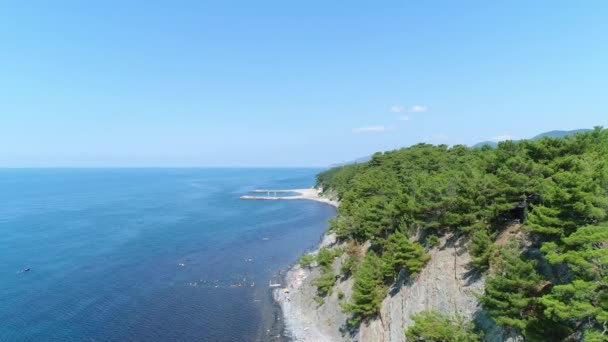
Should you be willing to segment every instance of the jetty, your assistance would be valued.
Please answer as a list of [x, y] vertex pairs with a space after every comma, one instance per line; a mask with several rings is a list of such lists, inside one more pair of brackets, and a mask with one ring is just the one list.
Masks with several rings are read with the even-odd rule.
[[[338, 202], [329, 198], [321, 196], [319, 189], [313, 188], [309, 188], [305, 189], [282, 189], [278, 190], [272, 189], [259, 189], [250, 191], [253, 195], [248, 195], [240, 196], [240, 199], [245, 200], [311, 200], [329, 204], [335, 207], [338, 207]], [[278, 193], [296, 193], [296, 195], [284, 196], [277, 196]]]
[[269, 282], [269, 287], [272, 288], [277, 288], [283, 286], [279, 283], [272, 283], [270, 280]]

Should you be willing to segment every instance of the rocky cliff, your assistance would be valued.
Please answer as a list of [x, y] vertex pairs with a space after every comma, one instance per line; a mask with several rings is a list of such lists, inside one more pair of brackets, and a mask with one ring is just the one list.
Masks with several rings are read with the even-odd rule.
[[[275, 296], [282, 305], [288, 329], [292, 332], [293, 339], [297, 341], [351, 341], [395, 342], [406, 341], [404, 331], [412, 324], [411, 315], [424, 310], [437, 310], [447, 314], [456, 314], [475, 321], [485, 332], [484, 341], [521, 341], [520, 337], [509, 334], [493, 324], [485, 315], [481, 309], [475, 294], [483, 292], [484, 279], [470, 267], [471, 258], [466, 249], [465, 240], [454, 236], [448, 236], [441, 239], [439, 245], [428, 252], [433, 256], [416, 279], [407, 280], [399, 279], [396, 286], [392, 288], [383, 302], [380, 314], [377, 318], [361, 324], [358, 330], [349, 332], [346, 328], [347, 317], [340, 309], [339, 293], [343, 293], [346, 300], [351, 295], [352, 279], [338, 281], [331, 295], [320, 305], [314, 301], [315, 294], [314, 277], [319, 274], [317, 269], [306, 269], [296, 266], [288, 273], [289, 295], [281, 291], [275, 291]], [[324, 245], [332, 245], [333, 238], [325, 239]], [[343, 257], [335, 262], [334, 267], [337, 271]]]

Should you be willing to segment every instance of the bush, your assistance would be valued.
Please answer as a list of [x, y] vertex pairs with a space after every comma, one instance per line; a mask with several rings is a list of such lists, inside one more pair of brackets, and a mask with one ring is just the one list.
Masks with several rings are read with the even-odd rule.
[[477, 231], [473, 234], [471, 238], [470, 251], [473, 261], [473, 265], [477, 268], [483, 270], [487, 269], [489, 266], [490, 259], [493, 248], [493, 243], [485, 228]]
[[350, 303], [344, 303], [341, 308], [346, 312], [352, 314], [348, 322], [351, 325], [358, 325], [362, 320], [377, 314], [383, 300], [386, 294], [387, 290], [382, 281], [382, 271], [381, 267], [382, 261], [373, 251], [369, 251], [366, 255], [356, 274]]
[[436, 311], [423, 311], [410, 317], [414, 320], [415, 324], [406, 330], [405, 333], [408, 338], [416, 341], [457, 342], [468, 342], [479, 341], [480, 339], [473, 331], [473, 323], [466, 321], [463, 317], [459, 316], [451, 317], [440, 312]]
[[343, 262], [341, 266], [340, 271], [343, 276], [346, 276], [355, 272], [358, 262], [359, 261], [357, 256], [353, 255], [351, 255]]
[[321, 267], [328, 267], [332, 264], [335, 257], [335, 255], [334, 251], [329, 248], [325, 247], [324, 247], [319, 250], [316, 259], [318, 263]]
[[537, 273], [536, 269], [537, 261], [524, 259], [520, 254], [517, 243], [515, 241], [499, 250], [499, 256], [493, 259], [492, 265], [494, 272], [485, 279], [485, 293], [480, 299], [483, 309], [490, 313], [494, 321], [499, 325], [516, 329], [523, 333], [531, 321], [535, 321], [537, 317], [535, 310], [538, 306], [537, 290], [543, 282], [542, 276]]
[[439, 240], [438, 236], [434, 235], [430, 235], [429, 237], [428, 235], [426, 242], [427, 240], [427, 246], [430, 248], [432, 248], [439, 245]]
[[384, 277], [388, 280], [394, 280], [401, 269], [405, 268], [409, 276], [413, 278], [422, 271], [426, 263], [430, 258], [429, 254], [424, 253], [424, 249], [418, 242], [411, 242], [407, 236], [400, 232], [395, 232], [389, 236], [384, 245], [384, 253], [382, 254], [383, 264], [383, 269]]
[[313, 255], [307, 254], [300, 257], [299, 262], [300, 266], [303, 267], [310, 267], [310, 266], [315, 259], [315, 258]]
[[317, 288], [317, 293], [319, 297], [325, 297], [330, 294], [334, 284], [335, 284], [336, 277], [334, 273], [330, 271], [323, 274], [314, 280], [313, 283]]

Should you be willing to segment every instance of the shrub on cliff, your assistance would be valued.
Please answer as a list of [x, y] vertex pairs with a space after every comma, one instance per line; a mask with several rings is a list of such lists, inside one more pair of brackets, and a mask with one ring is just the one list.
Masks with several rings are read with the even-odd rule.
[[522, 333], [526, 331], [530, 322], [536, 319], [536, 309], [538, 305], [538, 299], [534, 295], [543, 281], [542, 277], [536, 272], [536, 260], [523, 260], [516, 244], [512, 244], [507, 247], [501, 249], [493, 264], [494, 272], [485, 281], [485, 294], [480, 298], [483, 308], [489, 312], [492, 317], [498, 324], [516, 329]]
[[423, 311], [416, 314], [411, 317], [415, 324], [407, 329], [405, 333], [408, 339], [416, 341], [451, 342], [473, 342], [480, 341], [480, 337], [473, 331], [474, 325], [460, 316], [456, 316], [452, 317], [437, 311]]
[[489, 267], [490, 259], [494, 246], [491, 238], [488, 233], [486, 229], [481, 229], [474, 232], [471, 237], [470, 249], [470, 253], [472, 257], [473, 261], [473, 265], [477, 268], [481, 270], [485, 270]]
[[333, 272], [329, 271], [329, 272], [324, 273], [315, 279], [313, 282], [314, 285], [317, 286], [317, 295], [320, 297], [325, 297], [330, 294], [335, 283], [336, 276]]
[[355, 255], [349, 255], [345, 261], [341, 264], [340, 270], [341, 274], [346, 278], [350, 275], [355, 272], [359, 261], [358, 257]]
[[299, 263], [301, 267], [310, 267], [312, 263], [313, 261], [314, 263], [315, 258], [313, 255], [309, 254], [306, 254], [299, 258]]
[[319, 251], [316, 257], [317, 262], [321, 268], [325, 271], [330, 271], [332, 263], [336, 257], [340, 256], [344, 251], [340, 248], [333, 248], [333, 249], [326, 247], [322, 247]]
[[389, 236], [387, 240], [383, 243], [384, 251], [382, 255], [383, 265], [383, 274], [384, 278], [390, 281], [394, 281], [401, 269], [406, 269], [410, 277], [414, 278], [423, 268], [426, 263], [430, 258], [430, 255], [425, 253], [423, 248], [419, 243], [410, 241], [406, 235], [398, 231]]
[[366, 255], [361, 265], [356, 272], [352, 295], [349, 303], [344, 304], [342, 308], [346, 312], [352, 314], [348, 324], [357, 325], [364, 319], [376, 315], [386, 294], [387, 290], [382, 281], [382, 261], [373, 251], [369, 251]]

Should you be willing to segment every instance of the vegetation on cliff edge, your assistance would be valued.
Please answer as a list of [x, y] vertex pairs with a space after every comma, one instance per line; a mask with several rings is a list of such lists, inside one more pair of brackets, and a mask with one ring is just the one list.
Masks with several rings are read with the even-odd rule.
[[[536, 141], [502, 142], [495, 148], [419, 144], [411, 147], [373, 155], [369, 162], [333, 168], [318, 175], [317, 185], [337, 195], [341, 200], [338, 216], [332, 220], [330, 229], [341, 239], [361, 245], [369, 243], [369, 251], [358, 266], [349, 265], [348, 270], [355, 270], [353, 294], [343, 308], [352, 315], [351, 323], [355, 324], [377, 314], [388, 288], [398, 281], [414, 280], [429, 258], [423, 247], [435, 245], [438, 237], [449, 233], [469, 239], [469, 250], [473, 258], [472, 266], [488, 274], [485, 293], [480, 299], [483, 307], [499, 325], [516, 330], [530, 340], [577, 338], [584, 336], [589, 340], [607, 335], [608, 324], [608, 131], [599, 127], [592, 131], [561, 139], [545, 138]], [[525, 248], [515, 243], [500, 248], [492, 241], [506, 228], [515, 223], [522, 223], [529, 242]]]

